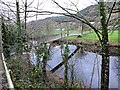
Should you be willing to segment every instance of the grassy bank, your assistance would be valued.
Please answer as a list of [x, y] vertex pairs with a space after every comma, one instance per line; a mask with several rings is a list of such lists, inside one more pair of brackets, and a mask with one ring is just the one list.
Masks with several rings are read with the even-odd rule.
[[[83, 37], [74, 36], [70, 36], [64, 39], [73, 40], [86, 40], [97, 41], [98, 39], [97, 35], [93, 32], [93, 33], [88, 34], [81, 36]], [[118, 44], [118, 31], [113, 31], [115, 32], [111, 32], [110, 31], [109, 36], [110, 43], [117, 44]]]

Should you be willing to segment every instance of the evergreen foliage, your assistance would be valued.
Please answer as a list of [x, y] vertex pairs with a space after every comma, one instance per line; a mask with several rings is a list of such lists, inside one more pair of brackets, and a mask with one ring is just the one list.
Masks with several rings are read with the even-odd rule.
[[[68, 63], [67, 61], [64, 65], [65, 68], [64, 73], [64, 88], [67, 88], [68, 86]], [[63, 61], [64, 61], [68, 60], [70, 49], [69, 51], [69, 47], [68, 44], [66, 44], [63, 56]]]
[[10, 50], [11, 42], [10, 31], [8, 29], [7, 25], [5, 25], [3, 16], [1, 16], [1, 23], [2, 35], [2, 39], [3, 43], [2, 44], [3, 48], [3, 52], [5, 56], [5, 58], [10, 58]]

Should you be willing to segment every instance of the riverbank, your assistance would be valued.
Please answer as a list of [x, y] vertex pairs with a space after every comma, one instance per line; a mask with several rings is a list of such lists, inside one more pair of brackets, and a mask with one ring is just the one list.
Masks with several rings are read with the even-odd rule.
[[[62, 44], [66, 44], [66, 43], [75, 45], [80, 46], [82, 46], [86, 52], [87, 51], [101, 54], [101, 46], [98, 40], [79, 40], [73, 39], [61, 38], [63, 39], [59, 39], [49, 43], [54, 44], [60, 44], [58, 45]], [[120, 52], [119, 54], [120, 48], [120, 44], [115, 44], [111, 42], [109, 43], [110, 47], [109, 45], [109, 50], [110, 56], [120, 56]]]
[[[46, 85], [43, 84], [42, 77], [42, 68], [40, 67], [35, 66], [32, 62], [34, 62], [34, 60], [35, 58], [31, 60], [30, 59], [31, 63], [29, 61], [30, 58], [28, 57], [28, 53], [26, 53], [22, 55], [15, 54], [11, 56], [11, 60], [10, 60], [7, 62], [9, 66], [7, 67], [11, 70], [11, 74], [12, 78], [15, 88], [24, 88], [22, 89], [29, 88], [63, 88], [64, 84], [64, 78], [59, 76], [60, 75], [56, 75], [56, 74], [51, 72], [47, 70], [46, 71], [46, 76], [47, 74], [46, 81]], [[85, 86], [82, 82], [80, 83], [76, 83], [72, 86], [71, 87], [71, 83], [72, 82], [68, 81], [68, 86], [69, 84], [68, 88], [75, 88], [73, 87], [80, 88], [87, 88], [87, 86]]]

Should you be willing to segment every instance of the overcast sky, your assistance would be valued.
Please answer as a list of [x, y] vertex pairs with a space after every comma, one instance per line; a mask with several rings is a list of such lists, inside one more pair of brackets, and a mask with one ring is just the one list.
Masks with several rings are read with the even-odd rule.
[[[94, 0], [54, 0], [64, 7], [76, 10], [75, 5], [74, 7], [72, 3], [74, 3], [74, 4], [78, 6], [76, 7], [80, 10], [81, 10], [87, 7], [88, 6], [89, 6], [96, 3], [96, 1]], [[52, 0], [34, 0], [35, 1], [29, 6], [29, 10], [36, 10], [32, 7], [37, 7], [39, 1], [39, 10], [44, 10], [47, 11], [45, 10], [50, 11], [59, 12], [63, 12], [59, 7], [58, 9], [57, 5], [53, 4], [54, 3], [50, 1]], [[38, 19], [42, 19], [47, 17], [51, 17], [47, 15], [40, 15], [39, 14]], [[14, 2], [17, 0], [0, 0], [1, 1], [8, 2], [8, 1], [13, 3]], [[34, 17], [30, 18], [28, 18], [27, 21], [31, 21], [37, 19]], [[19, 0], [21, 5], [23, 5], [23, 2], [26, 0]], [[29, 5], [33, 0], [28, 0], [27, 1]], [[36, 13], [31, 13], [28, 15], [32, 15]]]
[[[56, 2], [57, 2], [64, 7], [70, 8], [76, 10], [76, 8], [70, 3], [72, 2], [78, 6], [76, 7], [80, 10], [81, 10], [87, 7], [88, 6], [89, 6], [96, 3], [95, 0], [56, 0]], [[41, 5], [40, 4], [39, 9], [50, 11], [59, 12], [64, 12], [49, 0], [39, 0], [39, 2]], [[34, 7], [37, 7], [38, 0], [35, 0], [33, 4], [30, 6]], [[43, 15], [45, 16], [38, 16], [38, 19], [41, 19], [47, 17], [51, 17], [47, 15]], [[36, 18], [30, 18], [32, 19], [28, 19], [28, 21], [34, 20]], [[32, 0], [28, 0], [29, 4], [31, 1]], [[41, 3], [42, 1], [42, 5]]]

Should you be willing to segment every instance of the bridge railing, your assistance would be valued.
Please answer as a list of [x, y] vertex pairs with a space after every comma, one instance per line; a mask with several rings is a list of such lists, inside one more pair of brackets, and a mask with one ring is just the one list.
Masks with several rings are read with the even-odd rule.
[[14, 86], [9, 72], [6, 64], [4, 54], [2, 52], [2, 58], [3, 64], [5, 71], [6, 75], [9, 88], [9, 89], [14, 90]]

